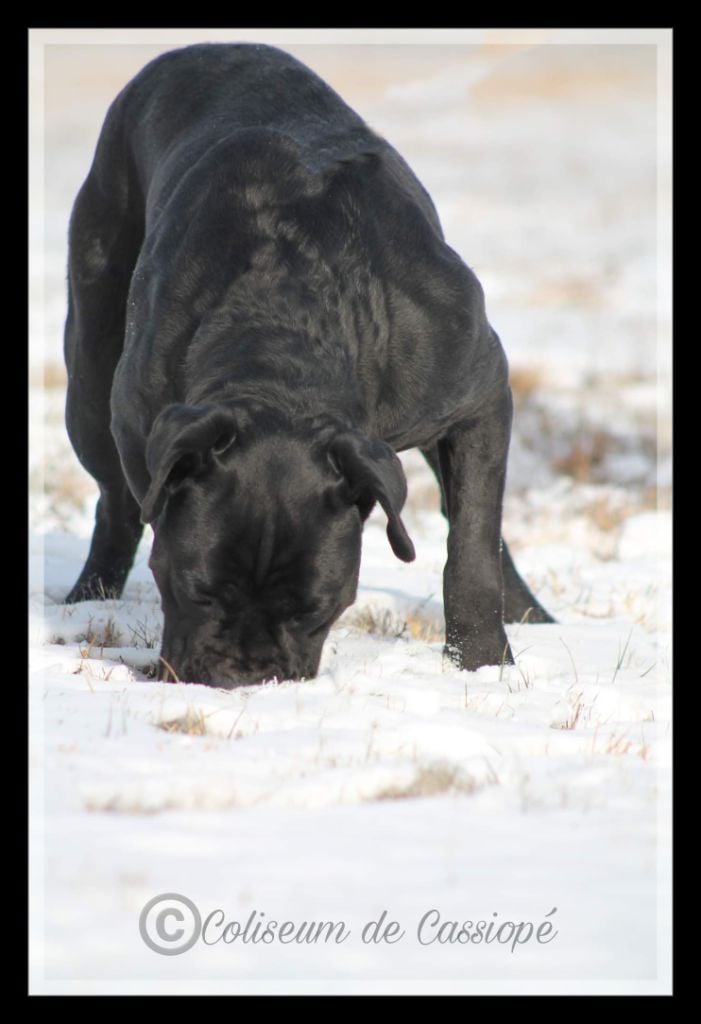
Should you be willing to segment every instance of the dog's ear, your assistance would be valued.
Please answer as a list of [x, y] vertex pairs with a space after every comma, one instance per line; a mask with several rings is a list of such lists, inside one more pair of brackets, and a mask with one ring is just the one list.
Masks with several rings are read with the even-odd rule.
[[144, 523], [151, 523], [160, 513], [167, 497], [181, 482], [201, 468], [210, 454], [221, 455], [233, 442], [236, 435], [236, 425], [233, 411], [224, 405], [209, 405], [191, 406], [172, 404], [161, 411], [153, 424], [146, 446], [146, 462], [151, 481], [141, 505], [141, 518]]
[[407, 496], [407, 484], [401, 462], [391, 447], [383, 441], [369, 439], [354, 430], [338, 435], [329, 446], [329, 457], [344, 479], [350, 500], [358, 506], [364, 520], [368, 516], [375, 502], [379, 502], [388, 518], [387, 533], [392, 550], [398, 558], [406, 562], [414, 560], [415, 552], [413, 544], [399, 515]]

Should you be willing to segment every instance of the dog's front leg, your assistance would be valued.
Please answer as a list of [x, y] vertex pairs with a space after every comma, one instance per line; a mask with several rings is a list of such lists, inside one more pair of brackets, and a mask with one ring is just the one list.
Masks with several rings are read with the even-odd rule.
[[454, 426], [438, 444], [441, 471], [445, 488], [449, 520], [448, 557], [444, 573], [444, 604], [446, 624], [446, 652], [462, 669], [473, 670], [485, 665], [497, 665], [514, 662], [503, 624], [503, 587], [500, 550], [502, 506], [512, 415], [511, 390], [507, 387], [474, 417]]

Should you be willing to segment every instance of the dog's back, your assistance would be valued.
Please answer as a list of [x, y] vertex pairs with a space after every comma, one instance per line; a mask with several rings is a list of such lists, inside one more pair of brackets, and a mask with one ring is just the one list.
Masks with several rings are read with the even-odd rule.
[[289, 54], [270, 46], [251, 44], [199, 44], [163, 54], [148, 64], [122, 91], [111, 106], [103, 133], [111, 139], [112, 122], [128, 149], [143, 190], [145, 202], [158, 202], [168, 185], [212, 147], [257, 137], [269, 147], [271, 159], [295, 152], [312, 171], [339, 160], [352, 158], [354, 154], [386, 147], [386, 143], [373, 134], [363, 121], [325, 82]]
[[[285, 368], [272, 336], [277, 329], [305, 333], [307, 321], [321, 328], [320, 351], [337, 391], [346, 394], [362, 379], [364, 390], [352, 413], [364, 410], [366, 428], [402, 447], [432, 440], [456, 408], [473, 399], [468, 367], [475, 361], [474, 345], [494, 347], [485, 320], [481, 289], [474, 275], [445, 243], [432, 200], [393, 146], [377, 134], [321, 79], [293, 57], [273, 47], [248, 44], [201, 44], [168, 53], [151, 62], [117, 97], [107, 117], [92, 172], [93, 183], [126, 196], [120, 218], [141, 240], [131, 282], [123, 361], [114, 383], [118, 399], [123, 376], [143, 381], [151, 405], [154, 392], [164, 401], [181, 399], [178, 370], [197, 354], [192, 341], [203, 319], [227, 332], [262, 325], [268, 333], [267, 352], [275, 367], [262, 376], [279, 380]], [[426, 432], [424, 408], [435, 392], [444, 395], [434, 429]], [[490, 355], [489, 363], [495, 378], [504, 373], [503, 363]], [[162, 359], [152, 358], [154, 340], [164, 349]], [[422, 351], [415, 370], [405, 356]], [[176, 373], [163, 377], [161, 368], [168, 361]], [[239, 381], [248, 376], [250, 364], [237, 370]]]
[[102, 163], [106, 179], [112, 173], [119, 149], [124, 153], [124, 174], [131, 177], [132, 192], [137, 184], [145, 211], [162, 205], [170, 190], [179, 184], [184, 173], [209, 153], [223, 157], [222, 145], [243, 151], [257, 147], [256, 158], [267, 162], [281, 180], [281, 170], [307, 174], [306, 188], [310, 189], [350, 163], [382, 160], [382, 169], [413, 205], [418, 206], [434, 232], [443, 238], [439, 220], [431, 199], [401, 156], [354, 112], [329, 85], [291, 55], [267, 44], [196, 44], [155, 57], [122, 91], [110, 107], [96, 152], [93, 173], [100, 173]]

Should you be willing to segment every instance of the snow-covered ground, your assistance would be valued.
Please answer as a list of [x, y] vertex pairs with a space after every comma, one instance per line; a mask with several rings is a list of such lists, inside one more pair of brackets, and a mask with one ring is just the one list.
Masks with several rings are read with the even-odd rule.
[[[32, 222], [34, 297], [32, 306], [30, 654], [33, 991], [41, 992], [661, 992], [670, 988], [671, 523], [669, 302], [664, 228], [669, 172], [657, 90], [656, 48], [651, 45], [343, 45], [290, 43], [285, 47], [316, 70], [405, 155], [435, 199], [449, 241], [483, 280], [490, 317], [509, 355], [517, 404], [503, 529], [519, 567], [558, 624], [508, 627], [517, 665], [465, 673], [442, 661], [442, 574], [446, 533], [432, 476], [417, 452], [404, 454], [410, 492], [405, 520], [418, 554], [410, 566], [393, 559], [380, 512], [366, 525], [359, 600], [332, 629], [316, 680], [225, 690], [152, 681], [162, 622], [156, 588], [147, 566], [149, 533], [121, 601], [62, 605], [87, 553], [96, 493], [64, 436], [61, 352], [66, 228], [71, 202], [88, 168], [104, 111], [121, 86], [165, 45], [77, 45], [67, 39], [44, 49], [45, 122], [35, 127], [34, 145], [43, 141], [45, 176]], [[281, 935], [298, 939], [305, 921], [339, 926], [290, 943], [263, 928], [269, 920], [292, 923]], [[160, 894], [177, 894], [195, 905], [167, 902], [141, 911]], [[200, 938], [180, 955], [159, 955], [154, 944], [178, 951], [193, 932]]]

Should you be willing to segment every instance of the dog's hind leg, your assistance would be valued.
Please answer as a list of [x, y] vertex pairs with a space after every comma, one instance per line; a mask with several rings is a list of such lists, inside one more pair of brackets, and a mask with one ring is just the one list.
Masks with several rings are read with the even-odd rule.
[[128, 287], [143, 235], [142, 219], [130, 210], [130, 187], [125, 160], [115, 139], [120, 125], [108, 115], [90, 173], [74, 204], [69, 236], [68, 303], [64, 348], [68, 377], [66, 416], [67, 431], [80, 462], [96, 480], [100, 489], [90, 553], [78, 580], [65, 602], [120, 596], [144, 528], [140, 521], [140, 508], [128, 488], [110, 426], [110, 396], [113, 376], [123, 348]]
[[504, 622], [509, 623], [525, 622], [530, 623], [552, 623], [556, 621], [540, 604], [518, 572], [514, 564], [506, 544], [502, 539], [502, 551], [501, 555], [504, 590]]

